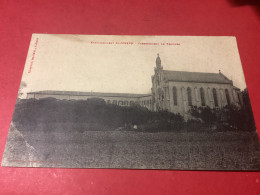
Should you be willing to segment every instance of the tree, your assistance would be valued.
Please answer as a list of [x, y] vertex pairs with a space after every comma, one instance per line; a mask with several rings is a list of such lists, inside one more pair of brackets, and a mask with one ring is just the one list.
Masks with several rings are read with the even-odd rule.
[[249, 95], [247, 88], [245, 88], [242, 92], [242, 96], [243, 102], [242, 111], [243, 111], [245, 116], [244, 117], [244, 123], [247, 124], [248, 130], [256, 130], [256, 129], [253, 113], [250, 100]]
[[201, 107], [193, 106], [190, 111], [189, 111], [191, 115], [195, 118], [200, 120], [207, 124], [211, 124], [216, 122], [218, 119], [218, 114], [217, 110], [213, 109], [211, 109], [211, 108], [207, 106], [208, 107]]
[[23, 94], [23, 89], [27, 87], [27, 84], [23, 81], [21, 81], [19, 88], [18, 95], [18, 99], [22, 98], [21, 97], [24, 93]]

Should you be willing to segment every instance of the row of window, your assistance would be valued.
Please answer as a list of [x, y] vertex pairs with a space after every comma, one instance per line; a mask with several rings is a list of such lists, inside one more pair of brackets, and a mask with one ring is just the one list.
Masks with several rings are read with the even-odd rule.
[[135, 104], [139, 104], [143, 106], [144, 104], [144, 106], [147, 105], [147, 106], [151, 105], [152, 101], [151, 103], [151, 100], [135, 101], [123, 101], [111, 100], [107, 100], [107, 103], [110, 104], [114, 104], [122, 106], [126, 106]]
[[[201, 105], [204, 106], [206, 106], [205, 97], [205, 93], [203, 88], [200, 88], [199, 92], [200, 92]], [[214, 103], [215, 107], [217, 107], [219, 106], [217, 92], [215, 88], [213, 88], [212, 91]], [[193, 102], [192, 104], [192, 97], [191, 88], [189, 87], [188, 86], [187, 91], [188, 105], [191, 106], [192, 106]], [[177, 92], [177, 88], [175, 87], [173, 87], [173, 102], [176, 107], [178, 104]], [[225, 94], [228, 106], [229, 104], [230, 106], [230, 98], [228, 89], [225, 89]]]

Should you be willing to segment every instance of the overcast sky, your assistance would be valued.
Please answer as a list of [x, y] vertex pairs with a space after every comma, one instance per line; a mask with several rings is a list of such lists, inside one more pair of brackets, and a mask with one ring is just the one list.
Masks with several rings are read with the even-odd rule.
[[[151, 81], [151, 77], [154, 73], [155, 61], [159, 52], [162, 62], [162, 66], [166, 70], [218, 73], [219, 70], [229, 78], [233, 80], [234, 85], [242, 89], [246, 87], [235, 37], [228, 37], [162, 36], [119, 36], [63, 35], [33, 34], [28, 54], [22, 79], [28, 86], [22, 90], [25, 93], [33, 91], [50, 90], [79, 91], [108, 92], [131, 93], [150, 93], [152, 85]], [[125, 44], [125, 42], [129, 42], [134, 44]], [[149, 45], [158, 43], [160, 45]], [[110, 42], [114, 44], [107, 44]]]

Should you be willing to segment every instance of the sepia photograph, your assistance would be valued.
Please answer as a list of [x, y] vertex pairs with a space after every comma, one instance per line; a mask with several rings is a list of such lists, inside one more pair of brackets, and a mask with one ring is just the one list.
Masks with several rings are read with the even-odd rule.
[[33, 34], [31, 40], [18, 93], [17, 99], [2, 160], [2, 166], [15, 167], [95, 168], [136, 169], [197, 170], [234, 170], [239, 171], [260, 170], [260, 145], [238, 49], [236, 38], [231, 36], [134, 36], [100, 35]]

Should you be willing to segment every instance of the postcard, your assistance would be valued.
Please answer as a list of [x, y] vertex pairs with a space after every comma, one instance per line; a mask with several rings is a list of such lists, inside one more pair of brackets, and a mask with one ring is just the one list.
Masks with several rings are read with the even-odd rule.
[[132, 36], [98, 35], [33, 34], [31, 40], [8, 136], [2, 161], [2, 166], [15, 167], [97, 168], [193, 170], [260, 170], [260, 145], [237, 45], [236, 38], [231, 36]]

